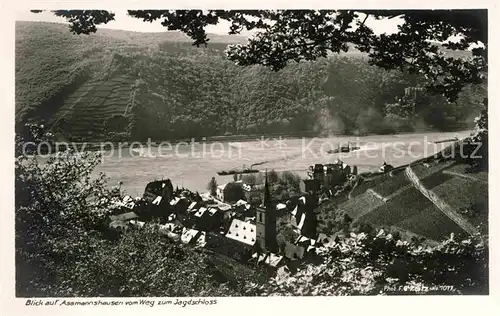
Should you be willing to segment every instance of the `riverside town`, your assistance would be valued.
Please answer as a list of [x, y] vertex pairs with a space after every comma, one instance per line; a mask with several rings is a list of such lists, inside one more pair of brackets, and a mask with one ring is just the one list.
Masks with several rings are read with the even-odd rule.
[[[387, 295], [489, 295], [489, 266], [488, 45], [488, 9], [446, 10], [168, 10], [19, 10], [15, 31], [15, 93], [15, 292], [28, 306], [133, 305], [148, 307], [167, 305], [183, 307], [216, 305], [219, 297]], [[69, 298], [117, 298], [135, 298], [123, 301], [89, 300], [74, 301]], [[117, 28], [113, 21], [138, 26], [131, 30]]]

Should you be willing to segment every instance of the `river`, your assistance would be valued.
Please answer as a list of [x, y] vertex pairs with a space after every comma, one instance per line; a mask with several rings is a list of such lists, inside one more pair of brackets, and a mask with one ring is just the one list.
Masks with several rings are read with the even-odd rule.
[[[232, 176], [218, 176], [216, 171], [247, 167], [257, 164], [253, 167], [260, 170], [291, 171], [305, 177], [308, 166], [318, 163], [329, 163], [339, 158], [351, 166], [357, 165], [359, 172], [376, 170], [384, 161], [396, 167], [433, 154], [450, 144], [445, 142], [437, 144], [432, 142], [456, 137], [460, 138], [470, 135], [470, 131], [463, 132], [435, 133], [437, 132], [390, 135], [376, 135], [360, 137], [352, 136], [339, 136], [320, 138], [265, 138], [236, 142], [186, 143], [170, 144], [166, 143], [154, 146], [132, 147], [103, 151], [102, 163], [96, 168], [96, 172], [105, 172], [110, 178], [110, 184], [115, 184], [120, 181], [126, 193], [133, 196], [142, 195], [146, 184], [150, 181], [170, 178], [175, 186], [184, 187], [194, 191], [206, 191], [206, 184], [214, 176], [219, 184], [232, 181]], [[327, 151], [348, 143], [361, 148], [350, 153], [328, 154]]]

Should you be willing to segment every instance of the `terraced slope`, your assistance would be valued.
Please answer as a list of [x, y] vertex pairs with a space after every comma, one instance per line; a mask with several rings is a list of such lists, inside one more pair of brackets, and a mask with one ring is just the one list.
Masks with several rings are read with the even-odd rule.
[[471, 180], [476, 180], [484, 183], [488, 183], [488, 173], [484, 171], [480, 172], [469, 172], [470, 167], [464, 164], [458, 164], [450, 167], [443, 171], [444, 173], [460, 177]]
[[382, 200], [378, 198], [369, 191], [361, 194], [355, 198], [349, 200], [339, 206], [339, 208], [350, 216], [351, 218], [356, 219], [374, 210], [379, 206], [383, 204]]
[[441, 184], [433, 188], [432, 191], [439, 197], [447, 202], [459, 215], [463, 217], [469, 222], [476, 227], [486, 225], [488, 218], [488, 187], [487, 183], [468, 180], [459, 176], [456, 176]]
[[387, 178], [387, 179], [378, 185], [372, 188], [373, 192], [374, 191], [385, 198], [387, 198], [394, 194], [397, 191], [411, 184], [408, 180], [403, 172], [400, 172], [392, 177]]
[[[123, 75], [119, 75], [112, 78], [102, 81], [95, 80], [87, 82], [82, 85], [66, 98], [64, 104], [54, 116], [50, 124], [54, 132], [64, 135], [71, 135], [71, 141], [82, 141], [89, 138], [96, 139], [104, 139], [108, 138], [110, 132], [127, 131], [130, 109], [133, 105], [133, 95], [135, 79], [129, 76]], [[114, 126], [112, 119], [116, 119], [122, 117], [127, 123], [122, 126]], [[102, 131], [102, 134], [97, 134], [92, 131]]]
[[425, 163], [420, 163], [409, 166], [405, 172], [396, 174], [392, 177], [387, 175], [382, 176], [378, 179], [373, 179], [366, 191], [358, 194], [338, 207], [345, 212], [353, 219], [353, 224], [364, 223], [383, 228], [395, 228], [432, 240], [439, 241], [453, 234], [463, 239], [476, 230], [474, 227], [487, 227], [488, 185], [482, 179], [486, 178], [484, 174], [470, 174], [464, 173], [464, 165], [451, 161]]
[[411, 167], [413, 171], [418, 177], [419, 179], [423, 179], [429, 176], [440, 172], [448, 168], [454, 164], [455, 163], [452, 159], [447, 161], [439, 162], [432, 162], [424, 164], [425, 163], [412, 164]]
[[356, 221], [368, 223], [377, 226], [392, 226], [412, 216], [433, 205], [430, 201], [420, 194], [420, 192], [414, 188], [410, 188], [388, 202], [382, 204], [375, 209], [357, 218]]
[[451, 206], [457, 209], [461, 209], [488, 199], [488, 186], [484, 183], [476, 183], [459, 177], [455, 177], [433, 188], [432, 191], [442, 198], [448, 201]]
[[[368, 133], [380, 132], [379, 124], [373, 125], [366, 120], [366, 112], [378, 117], [385, 104], [401, 96], [405, 87], [414, 84], [414, 77], [395, 71], [387, 71], [368, 64], [359, 51], [350, 51], [331, 58], [322, 58], [312, 62], [292, 63], [277, 73], [263, 66], [239, 67], [225, 58], [223, 50], [229, 43], [242, 43], [247, 40], [243, 37], [210, 35], [211, 40], [208, 47], [194, 47], [188, 37], [177, 32], [145, 33], [100, 29], [97, 33], [86, 36], [72, 35], [65, 24], [33, 22], [16, 22], [16, 131], [22, 130], [28, 121], [50, 125], [60, 138], [81, 141], [114, 141], [124, 138], [128, 141], [175, 140], [237, 134], [268, 134], [318, 132], [350, 133], [362, 130]], [[468, 89], [453, 108], [466, 116], [482, 98], [480, 90]], [[392, 125], [388, 123], [384, 130], [399, 130], [398, 124]], [[332, 125], [329, 118], [331, 112], [340, 123]], [[435, 97], [435, 106], [442, 106], [443, 102]]]
[[[213, 57], [219, 55], [228, 43], [242, 43], [246, 41], [245, 37], [211, 35], [211, 43], [208, 48], [200, 49], [193, 48], [190, 38], [177, 32], [153, 33], [143, 33], [100, 29], [97, 33], [86, 36], [79, 36], [70, 33], [66, 25], [55, 23], [29, 22], [16, 22], [16, 124], [31, 121], [42, 122], [51, 127], [53, 132], [61, 138], [77, 141], [88, 140], [113, 140], [108, 131], [130, 136], [133, 127], [135, 87], [140, 79], [155, 92], [170, 88], [169, 93], [185, 93], [186, 86], [176, 88], [155, 85], [159, 73], [165, 76], [172, 72], [174, 77], [182, 76], [183, 72], [177, 72], [156, 62], [147, 71], [156, 70], [156, 75], [143, 75], [139, 67], [142, 61], [153, 55], [162, 56], [167, 59], [174, 60], [181, 56], [191, 56], [192, 60], [200, 62], [198, 58], [209, 55]], [[189, 67], [193, 63], [184, 63]], [[157, 110], [152, 116], [158, 116]], [[178, 61], [183, 64], [182, 58]]]
[[439, 210], [435, 205], [432, 204], [427, 207], [417, 211], [412, 215], [395, 224], [396, 227], [413, 232], [418, 235], [423, 236], [436, 241], [442, 240], [448, 237], [453, 233], [459, 237], [466, 237], [465, 233], [456, 223], [452, 221]]
[[382, 183], [391, 178], [391, 175], [388, 173], [381, 175], [369, 180], [365, 180], [364, 182], [360, 184], [351, 191], [349, 195], [351, 199], [353, 199], [367, 191], [369, 189], [377, 186]]
[[425, 187], [415, 174], [410, 166], [405, 171], [409, 179], [420, 192], [423, 195], [433, 203], [437, 207], [449, 218], [462, 228], [466, 232], [471, 235], [476, 235], [478, 232], [476, 228], [462, 216], [444, 199], [435, 194], [436, 193], [432, 191]]
[[120, 40], [114, 40], [100, 36], [93, 36], [83, 37], [70, 34], [66, 26], [53, 23], [42, 23], [16, 22], [16, 121], [23, 121], [25, 117], [51, 119], [64, 102], [64, 98], [73, 93], [87, 81], [102, 79], [105, 74], [109, 72], [113, 57], [110, 47], [114, 47], [118, 51], [127, 49], [136, 45]]

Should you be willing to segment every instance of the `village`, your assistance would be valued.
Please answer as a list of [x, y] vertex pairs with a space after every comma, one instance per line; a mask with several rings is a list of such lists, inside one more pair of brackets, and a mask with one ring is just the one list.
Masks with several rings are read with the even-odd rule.
[[[332, 163], [309, 166], [307, 179], [300, 179], [300, 192], [285, 199], [273, 199], [270, 190], [269, 177], [266, 169], [263, 186], [247, 182], [242, 179], [217, 186], [215, 191], [200, 194], [184, 189], [174, 188], [170, 179], [149, 182], [142, 197], [133, 198], [128, 195], [116, 205], [114, 213], [107, 224], [113, 233], [119, 234], [130, 228], [141, 228], [148, 222], [156, 223], [158, 230], [169, 239], [198, 248], [202, 248], [226, 256], [251, 267], [263, 267], [271, 273], [276, 272], [279, 267], [293, 272], [302, 262], [314, 262], [318, 259], [317, 251], [334, 240], [335, 236], [317, 232], [317, 208], [331, 198], [340, 194], [345, 194], [345, 184], [357, 178], [357, 166], [352, 167], [338, 160]], [[294, 232], [294, 238], [279, 238], [280, 231], [284, 226]], [[382, 173], [388, 170], [385, 163], [378, 172]]]
[[[134, 4], [79, 10], [57, 6], [7, 6], [7, 63], [10, 77], [5, 127], [15, 134], [7, 142], [4, 196], [5, 264], [14, 270], [4, 269], [5, 303], [8, 312], [60, 307], [78, 309], [89, 305], [147, 310], [175, 308], [176, 313], [192, 308], [237, 312], [224, 302], [240, 301], [238, 312], [270, 309], [258, 299], [286, 304], [298, 297], [318, 297], [322, 306], [331, 302], [333, 312], [374, 313], [374, 306], [338, 305], [335, 296], [457, 296], [458, 303], [440, 304], [449, 314], [487, 308], [495, 289], [490, 242], [495, 224], [489, 211], [494, 175], [489, 173], [489, 88], [491, 84], [491, 29], [495, 6], [427, 6], [419, 3], [419, 8], [274, 8], [143, 8]], [[430, 309], [422, 313], [435, 313], [437, 304], [404, 305], [403, 310]], [[308, 312], [308, 304], [288, 304], [298, 313]], [[481, 298], [481, 305], [469, 304], [467, 297]]]

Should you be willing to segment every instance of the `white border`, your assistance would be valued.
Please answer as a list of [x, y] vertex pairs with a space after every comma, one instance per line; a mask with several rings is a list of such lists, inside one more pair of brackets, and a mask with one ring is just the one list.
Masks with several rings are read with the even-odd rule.
[[[498, 82], [498, 37], [491, 35], [498, 34], [499, 12], [498, 5], [495, 0], [488, 1], [482, 0], [471, 1], [415, 0], [395, 1], [385, 0], [373, 1], [359, 0], [355, 2], [345, 0], [332, 2], [315, 0], [303, 1], [268, 1], [256, 0], [249, 2], [214, 1], [152, 1], [123, 1], [12, 1], [0, 3], [0, 18], [1, 28], [0, 47], [2, 110], [0, 127], [1, 153], [0, 174], [2, 181], [0, 185], [0, 242], [1, 250], [0, 271], [1, 275], [0, 286], [0, 315], [58, 315], [95, 313], [102, 314], [113, 312], [120, 313], [149, 313], [161, 314], [174, 313], [191, 314], [206, 313], [216, 315], [230, 314], [234, 315], [279, 314], [308, 314], [312, 313], [333, 314], [355, 314], [370, 315], [377, 314], [432, 315], [436, 314], [449, 315], [493, 314], [495, 310], [500, 311], [499, 273], [500, 268], [497, 233], [499, 218], [496, 192], [500, 192], [498, 167], [495, 163], [499, 152], [495, 147], [495, 141], [500, 136], [498, 128], [499, 109]], [[490, 295], [481, 297], [477, 296], [385, 297], [304, 297], [282, 298], [218, 298], [218, 304], [210, 307], [197, 306], [184, 308], [178, 307], [115, 307], [111, 308], [79, 307], [24, 307], [25, 299], [15, 298], [14, 285], [14, 198], [13, 176], [14, 102], [14, 10], [45, 9], [83, 9], [85, 8], [102, 9], [187, 8], [226, 8], [237, 9], [260, 8], [299, 8], [374, 9], [381, 8], [388, 9], [489, 8], [489, 68], [490, 140], [490, 233]]]

